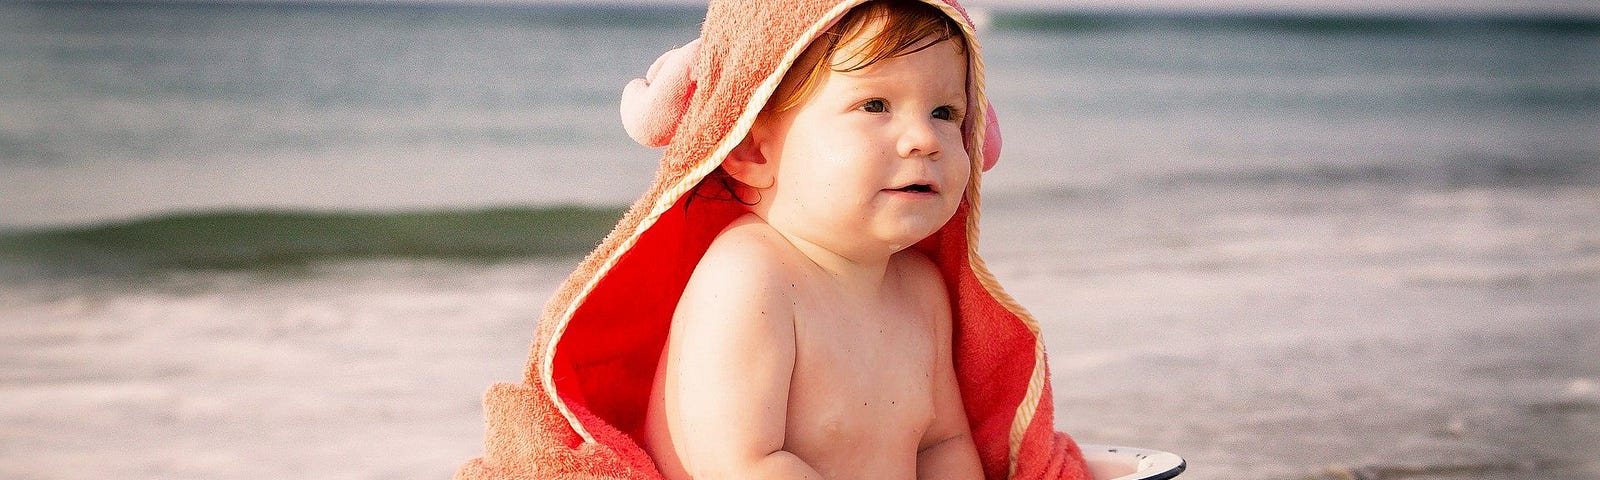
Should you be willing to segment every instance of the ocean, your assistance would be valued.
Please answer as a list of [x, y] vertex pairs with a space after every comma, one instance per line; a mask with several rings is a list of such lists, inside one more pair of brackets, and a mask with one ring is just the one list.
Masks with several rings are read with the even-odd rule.
[[[617, 94], [663, 51], [695, 38], [702, 8], [571, 5], [455, 5], [0, 2], [0, 406], [0, 478], [441, 478], [482, 449], [481, 393], [490, 382], [518, 380], [542, 302], [650, 180], [659, 152], [631, 143], [617, 121]], [[1561, 17], [984, 11], [983, 43], [991, 96], [1002, 119], [1006, 152], [984, 181], [981, 251], [1005, 287], [1042, 320], [1056, 393], [1057, 427], [1082, 441], [1166, 450], [1187, 458], [1189, 479], [1600, 479], [1600, 202], [1600, 19]]]

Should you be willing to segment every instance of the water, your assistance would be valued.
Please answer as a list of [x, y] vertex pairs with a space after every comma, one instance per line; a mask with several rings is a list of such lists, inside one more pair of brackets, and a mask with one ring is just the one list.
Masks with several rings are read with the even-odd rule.
[[[649, 180], [657, 153], [631, 144], [615, 121], [616, 94], [663, 50], [693, 38], [701, 13], [693, 8], [0, 4], [0, 404], [0, 475], [9, 478], [440, 478], [481, 449], [481, 390], [490, 382], [518, 379], [537, 313], [550, 290]], [[1600, 21], [1523, 18], [1136, 16], [993, 12], [984, 37], [992, 96], [1002, 115], [1007, 152], [985, 183], [983, 253], [1004, 284], [1043, 321], [1056, 388], [1057, 425], [1081, 440], [1171, 450], [1188, 458], [1193, 479], [1337, 478], [1342, 471], [1380, 478], [1600, 479], [1600, 243]]]
[[[626, 204], [648, 183], [654, 152], [628, 147], [614, 110], [620, 87], [670, 43], [691, 40], [702, 13], [692, 11], [609, 12], [559, 8], [299, 7], [292, 6], [8, 4], [0, 23], [0, 103], [0, 190], [7, 193], [0, 211], [0, 226], [96, 222], [181, 210], [277, 207], [293, 209], [448, 209], [546, 203]], [[650, 21], [624, 21], [642, 15]]]

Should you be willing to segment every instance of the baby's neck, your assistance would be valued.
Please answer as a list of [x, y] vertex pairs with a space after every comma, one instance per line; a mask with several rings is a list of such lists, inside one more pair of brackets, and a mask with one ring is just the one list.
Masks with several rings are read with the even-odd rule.
[[856, 253], [852, 254], [837, 252], [794, 235], [778, 230], [780, 234], [803, 255], [811, 261], [818, 270], [829, 275], [836, 284], [843, 288], [860, 293], [878, 292], [884, 286], [891, 259], [895, 252], [886, 252], [880, 255]]

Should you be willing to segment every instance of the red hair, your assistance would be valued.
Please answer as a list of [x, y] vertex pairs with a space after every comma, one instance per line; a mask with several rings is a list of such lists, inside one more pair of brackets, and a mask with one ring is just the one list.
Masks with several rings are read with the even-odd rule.
[[[874, 0], [855, 7], [827, 31], [813, 42], [789, 70], [774, 96], [766, 105], [767, 110], [781, 112], [802, 104], [815, 89], [825, 71], [850, 72], [865, 69], [882, 60], [915, 53], [945, 41], [953, 40], [961, 54], [966, 55], [966, 43], [960, 25], [936, 7], [916, 0]], [[846, 58], [835, 58], [844, 46], [853, 44], [864, 37], [864, 42]]]

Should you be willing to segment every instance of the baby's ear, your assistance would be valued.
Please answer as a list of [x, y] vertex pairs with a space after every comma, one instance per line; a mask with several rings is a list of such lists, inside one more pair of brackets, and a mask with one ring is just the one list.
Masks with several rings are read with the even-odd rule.
[[770, 188], [775, 180], [775, 165], [767, 160], [762, 154], [759, 147], [753, 139], [751, 135], [747, 135], [728, 155], [721, 166], [730, 176], [744, 185], [759, 189]]

